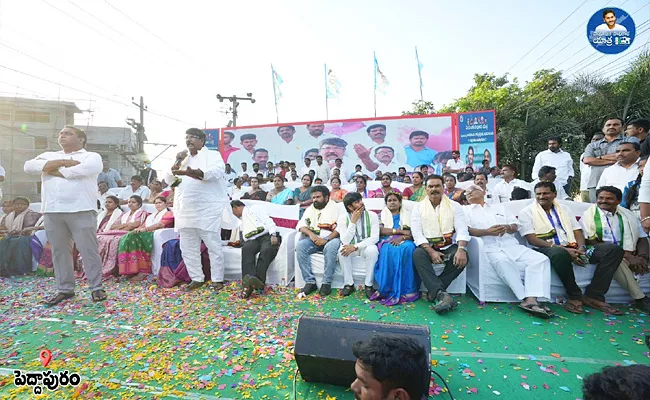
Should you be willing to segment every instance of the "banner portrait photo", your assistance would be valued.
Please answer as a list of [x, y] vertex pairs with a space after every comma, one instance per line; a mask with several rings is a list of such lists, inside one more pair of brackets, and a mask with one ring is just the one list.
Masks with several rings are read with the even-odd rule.
[[[248, 166], [258, 162], [261, 171], [265, 171], [267, 162], [291, 161], [301, 166], [306, 157], [314, 161], [319, 154], [329, 167], [334, 167], [336, 159], [341, 159], [347, 172], [353, 172], [356, 165], [360, 165], [364, 173], [397, 172], [400, 167], [405, 167], [409, 173], [427, 164], [430, 173], [442, 173], [442, 168], [451, 157], [451, 150], [461, 148], [461, 153], [466, 156], [468, 146], [474, 146], [474, 165], [480, 167], [484, 152], [496, 160], [494, 132], [494, 115], [492, 111], [475, 113], [477, 117], [491, 120], [484, 130], [492, 129], [492, 137], [487, 138], [487, 131], [465, 127], [461, 134], [457, 130], [458, 114], [425, 115], [331, 121], [307, 123], [295, 123], [206, 129], [206, 147], [220, 151], [225, 161], [237, 172], [245, 161]], [[464, 120], [470, 115], [474, 118], [474, 114], [461, 114]]]

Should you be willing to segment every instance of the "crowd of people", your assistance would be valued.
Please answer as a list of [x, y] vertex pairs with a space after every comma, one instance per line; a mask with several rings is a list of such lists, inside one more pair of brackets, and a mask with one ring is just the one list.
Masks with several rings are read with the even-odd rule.
[[[187, 150], [179, 153], [170, 174], [160, 180], [149, 165], [115, 196], [108, 191], [123, 184], [119, 173], [97, 154], [85, 150], [86, 133], [74, 127], [65, 127], [58, 136], [62, 151], [44, 153], [24, 164], [26, 173], [43, 175], [42, 213], [29, 210], [29, 199], [19, 197], [4, 204], [0, 225], [5, 238], [0, 241], [0, 272], [5, 275], [33, 272], [32, 258], [56, 277], [57, 293], [47, 302], [52, 305], [74, 296], [74, 276], [87, 278], [94, 301], [106, 299], [101, 280], [120, 275], [137, 281], [152, 273], [153, 231], [174, 227], [179, 233], [178, 244], [189, 281], [184, 290], [196, 290], [209, 280], [214, 291], [223, 288], [224, 274], [221, 220], [225, 207], [230, 207], [240, 227], [231, 233], [229, 244], [242, 248], [242, 298], [265, 286], [267, 269], [277, 255], [282, 236], [262, 205], [248, 207], [240, 200], [258, 200], [280, 205], [299, 205], [300, 213], [296, 229], [301, 236], [295, 249], [298, 267], [305, 283], [298, 294], [304, 297], [318, 290], [321, 296], [329, 296], [336, 267], [342, 270], [344, 285], [339, 294], [346, 297], [355, 291], [353, 263], [365, 265], [364, 295], [388, 306], [419, 299], [421, 283], [426, 289], [425, 299], [435, 304], [436, 313], [451, 311], [458, 305], [446, 290], [474, 255], [468, 253], [467, 245], [471, 237], [482, 237], [489, 264], [480, 268], [491, 268], [520, 300], [520, 309], [542, 318], [550, 318], [551, 310], [539, 300], [549, 298], [551, 270], [556, 272], [568, 294], [563, 308], [572, 313], [582, 313], [584, 305], [615, 315], [622, 312], [605, 302], [605, 295], [613, 279], [629, 292], [638, 307], [650, 312], [650, 302], [635, 277], [648, 273], [649, 248], [646, 233], [650, 228], [650, 195], [642, 189], [649, 122], [643, 119], [629, 122], [624, 136], [621, 119], [605, 120], [602, 134], [595, 134], [581, 158], [581, 197], [594, 203], [577, 220], [569, 207], [557, 200], [571, 200], [571, 184], [575, 175], [571, 155], [563, 150], [561, 137], [548, 138], [548, 149], [537, 154], [532, 172], [538, 177], [531, 183], [518, 179], [516, 165], [491, 166], [488, 159], [480, 170], [463, 164], [456, 150], [440, 172], [426, 164], [410, 172], [403, 165], [394, 172], [376, 172], [372, 178], [360, 163], [349, 169], [339, 158], [330, 170], [317, 153], [306, 157], [299, 168], [292, 161], [268, 162], [261, 171], [259, 164], [242, 162], [238, 173], [218, 153], [205, 148], [205, 132], [193, 128], [186, 131]], [[576, 282], [573, 265], [597, 264], [594, 275], [584, 294]], [[321, 285], [317, 288], [311, 254], [324, 254], [324, 271]], [[533, 196], [534, 200], [514, 217], [504, 203]], [[366, 209], [363, 199], [384, 198], [385, 208], [378, 214]], [[45, 229], [49, 242], [41, 244], [33, 232]], [[202, 268], [202, 252], [211, 260], [209, 269]], [[445, 265], [438, 275], [431, 265]], [[374, 178], [378, 182], [370, 190], [367, 183]], [[76, 243], [72, 253], [67, 244], [71, 239]], [[404, 201], [416, 202], [406, 208]]]

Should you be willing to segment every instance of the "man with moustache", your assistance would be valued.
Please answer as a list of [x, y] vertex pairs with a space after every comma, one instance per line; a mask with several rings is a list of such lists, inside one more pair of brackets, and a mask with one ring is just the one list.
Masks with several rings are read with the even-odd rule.
[[324, 159], [324, 164], [331, 168], [335, 163], [336, 159], [339, 158], [343, 159], [345, 156], [345, 154], [348, 143], [344, 140], [337, 137], [334, 137], [321, 140], [319, 144], [319, 155]]
[[573, 166], [573, 161], [570, 153], [566, 152], [561, 149], [562, 143], [562, 138], [559, 136], [553, 136], [548, 139], [547, 145], [548, 149], [537, 154], [535, 160], [532, 171], [532, 176], [537, 177], [541, 168], [544, 166], [550, 166], [555, 168], [557, 180], [556, 181], [556, 186], [561, 185], [566, 193], [570, 192], [570, 188], [571, 182], [575, 174]]
[[301, 290], [302, 294], [306, 296], [317, 290], [316, 280], [312, 270], [312, 264], [311, 255], [317, 252], [322, 252], [324, 256], [324, 272], [320, 292], [321, 297], [331, 294], [331, 284], [337, 264], [337, 259], [340, 243], [339, 234], [336, 229], [339, 212], [339, 208], [336, 203], [330, 200], [330, 193], [328, 188], [324, 186], [313, 186], [311, 196], [313, 203], [306, 209], [296, 228], [302, 236], [296, 247], [296, 255], [298, 263], [305, 285]]
[[362, 258], [366, 267], [365, 286], [365, 295], [369, 299], [374, 292], [374, 268], [379, 256], [376, 244], [379, 239], [379, 220], [377, 214], [366, 210], [361, 194], [354, 191], [345, 195], [343, 201], [346, 211], [338, 217], [336, 230], [339, 232], [341, 245], [339, 252], [339, 260], [344, 276], [344, 287], [339, 294], [343, 296], [348, 296], [355, 291], [352, 270], [353, 258]]
[[205, 278], [202, 268], [200, 250], [202, 240], [208, 249], [210, 261], [212, 288], [217, 292], [224, 288], [224, 261], [221, 238], [221, 220], [224, 209], [228, 203], [227, 184], [225, 177], [225, 165], [219, 152], [210, 150], [205, 147], [205, 132], [196, 128], [191, 128], [186, 131], [186, 139], [187, 151], [177, 153], [177, 163], [172, 166], [172, 172], [180, 181], [175, 190], [174, 208], [175, 228], [180, 233], [180, 247], [188, 273], [192, 281], [185, 287], [186, 291], [195, 290], [204, 285]]
[[361, 159], [368, 157], [373, 161], [377, 162], [375, 155], [377, 146], [386, 146], [392, 148], [394, 153], [394, 157], [398, 162], [403, 163], [406, 161], [406, 157], [403, 145], [394, 140], [387, 139], [386, 125], [382, 124], [372, 124], [366, 130], [367, 136], [362, 139], [358, 143], [353, 146], [354, 150]]
[[[467, 264], [468, 258], [466, 247], [470, 238], [464, 213], [461, 206], [444, 195], [444, 187], [443, 178], [438, 175], [430, 175], [426, 181], [426, 187], [427, 197], [415, 206], [412, 212], [411, 228], [415, 244], [418, 246], [413, 255], [413, 261], [417, 272], [427, 289], [427, 301], [432, 302], [437, 301], [434, 310], [438, 313], [443, 313], [454, 309], [458, 305], [445, 290], [453, 280], [460, 274]], [[432, 264], [444, 264], [445, 268], [439, 276], [435, 274]]]
[[241, 162], [250, 162], [253, 158], [258, 141], [255, 134], [248, 133], [240, 136], [240, 143], [242, 147], [241, 149], [237, 151], [230, 154], [232, 157], [231, 163]]
[[316, 165], [314, 165], [315, 179], [321, 179], [322, 182], [328, 182], [329, 180], [331, 171], [327, 164], [323, 163], [323, 158], [320, 154], [316, 158]]
[[429, 138], [429, 133], [422, 131], [413, 131], [409, 136], [409, 145], [404, 148], [407, 164], [412, 167], [416, 167], [423, 164], [430, 165], [433, 161], [438, 152], [427, 147], [426, 144]]
[[485, 173], [477, 173], [475, 176], [473, 181], [475, 185], [479, 186], [482, 190], [484, 194], [484, 199], [485, 203], [492, 204], [499, 203], [499, 199], [487, 188], [488, 179], [488, 175]]
[[591, 202], [595, 202], [595, 193], [598, 182], [604, 170], [617, 162], [616, 150], [625, 137], [622, 135], [623, 121], [618, 117], [606, 119], [602, 130], [605, 136], [601, 140], [589, 143], [586, 147], [583, 159], [584, 164], [590, 167], [589, 180], [587, 184]]

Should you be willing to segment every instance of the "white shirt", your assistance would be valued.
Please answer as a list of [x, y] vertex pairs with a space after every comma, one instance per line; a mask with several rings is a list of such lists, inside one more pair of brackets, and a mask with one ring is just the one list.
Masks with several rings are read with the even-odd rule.
[[330, 173], [330, 179], [333, 174], [333, 170], [336, 168], [340, 169], [339, 170], [339, 177], [340, 175], [342, 181], [348, 181], [351, 173], [347, 169], [343, 163], [340, 168], [335, 166], [331, 168]]
[[234, 186], [234, 184], [233, 182], [236, 177], [237, 179], [237, 175], [231, 168], [231, 172], [229, 173], [225, 173], [224, 171], [224, 175], [227, 182], [227, 186], [230, 187]]
[[[520, 224], [516, 217], [509, 212], [503, 205], [485, 203], [484, 205], [474, 204], [463, 206], [463, 210], [466, 216], [468, 227], [478, 229], [487, 229], [495, 225], [515, 225], [519, 228]], [[508, 247], [509, 254], [512, 250], [518, 254], [511, 254], [516, 258], [520, 256], [527, 248], [521, 245], [515, 237], [513, 233], [506, 233], [500, 236], [481, 236], [487, 253], [488, 252], [495, 252]]]
[[598, 188], [604, 186], [615, 186], [623, 192], [630, 181], [635, 181], [638, 176], [639, 172], [638, 160], [628, 168], [623, 167], [619, 162], [613, 165], [608, 167], [603, 171], [596, 187]]
[[575, 175], [573, 165], [573, 161], [570, 154], [560, 149], [557, 153], [547, 150], [538, 153], [535, 159], [532, 171], [532, 177], [537, 178], [540, 169], [544, 166], [550, 166], [556, 169], [557, 182], [564, 186], [568, 181], [569, 177], [573, 177]]
[[509, 202], [511, 197], [512, 192], [515, 187], [519, 187], [531, 192], [531, 187], [529, 183], [519, 179], [512, 179], [509, 183], [502, 179], [493, 187], [492, 191], [494, 195], [498, 198], [500, 203]]
[[606, 23], [604, 23], [596, 27], [595, 32], [627, 32], [627, 30], [624, 26], [617, 24], [615, 24], [614, 28], [610, 29]]
[[[214, 210], [223, 207], [228, 201], [227, 188], [225, 178], [225, 164], [219, 152], [203, 147], [196, 156], [188, 155], [189, 159], [187, 165], [193, 169], [201, 169], [204, 174], [203, 180], [196, 179], [181, 175], [182, 180], [175, 190], [174, 207], [175, 229], [192, 228], [213, 232], [220, 232], [220, 224], [222, 216]], [[202, 168], [200, 164], [200, 157], [205, 157], [206, 167]]]
[[498, 175], [495, 177], [493, 177], [490, 173], [488, 176], [488, 181], [486, 186], [489, 190], [493, 190], [494, 186], [503, 179], [500, 177], [502, 176]]
[[[246, 207], [248, 211], [255, 224], [256, 227], [264, 226], [264, 231], [257, 234], [248, 238], [244, 237], [244, 241], [248, 241], [253, 240], [257, 238], [266, 234], [275, 235], [277, 228], [274, 222], [265, 211], [263, 206], [259, 205], [252, 205], [254, 206]], [[242, 227], [241, 223], [241, 219], [239, 219], [240, 223], [240, 228]]]
[[[25, 163], [24, 170], [27, 174], [42, 175], [42, 181], [41, 192], [43, 213], [71, 213], [84, 211], [97, 210], [97, 178], [103, 167], [102, 160], [99, 154], [82, 149], [71, 153], [65, 153], [64, 151], [46, 152]], [[60, 168], [59, 171], [64, 178], [43, 174], [43, 168], [47, 161], [66, 159], [80, 161], [78, 165], [66, 168]]]
[[650, 167], [647, 167], [650, 163], [646, 163], [639, 190], [638, 203], [650, 203]]
[[151, 194], [150, 189], [144, 185], [141, 185], [135, 192], [130, 184], [121, 190], [118, 198], [122, 200], [128, 200], [131, 196], [136, 195], [140, 196], [144, 200], [148, 198]]
[[327, 165], [327, 164], [323, 162], [320, 166], [316, 163], [312, 163], [312, 168], [315, 172], [314, 181], [316, 178], [320, 178], [323, 182], [327, 182], [329, 181], [330, 173], [330, 169]]
[[[451, 203], [454, 210], [454, 226], [455, 230], [454, 235], [452, 238], [452, 244], [460, 240], [469, 241], [470, 237], [464, 212], [461, 205], [453, 201]], [[424, 236], [422, 228], [422, 219], [421, 217], [419, 203], [416, 203], [412, 211], [411, 220], [411, 229], [416, 247], [429, 242], [425, 236]], [[434, 213], [438, 215], [440, 208], [439, 206], [434, 208]], [[430, 201], [427, 197], [422, 201]], [[444, 249], [450, 246], [446, 246], [440, 249]]]
[[484, 199], [485, 202], [491, 204], [496, 204], [500, 203], [498, 196], [495, 195], [490, 189], [486, 189]]
[[240, 200], [241, 198], [246, 192], [243, 188], [238, 188], [235, 186], [232, 187], [231, 195], [231, 199], [234, 200]]
[[580, 158], [580, 175], [581, 173], [580, 182], [580, 191], [587, 191], [589, 188], [589, 184], [591, 169], [591, 167], [583, 162], [585, 154], [583, 153]]
[[[388, 136], [384, 137], [384, 141], [382, 144], [378, 144], [372, 140], [364, 131], [363, 138], [357, 141], [356, 143], [360, 143], [370, 151], [370, 157], [373, 162], [378, 163], [378, 162], [375, 156], [375, 149], [378, 147], [385, 146], [389, 147], [393, 149], [394, 156], [394, 160], [401, 164], [406, 163], [407, 157], [404, 148], [404, 144], [402, 144], [393, 139]], [[351, 148], [352, 151], [350, 155], [355, 158], [358, 158], [353, 148]]]
[[452, 170], [461, 170], [463, 173], [466, 166], [465, 163], [461, 160], [460, 159], [456, 160], [452, 159], [449, 159], [446, 164], [446, 167]]
[[287, 182], [301, 182], [301, 177], [297, 175], [295, 179], [292, 178], [290, 174], [291, 173], [289, 173], [285, 175]]
[[404, 167], [404, 165], [399, 163], [394, 159], [387, 165], [381, 162], [375, 161], [378, 165], [377, 169], [375, 171], [371, 171], [371, 172], [375, 172], [377, 170], [381, 171], [383, 173], [390, 173], [394, 172], [397, 173], [400, 167]]
[[[518, 214], [520, 226], [519, 231], [521, 236], [524, 237], [529, 234], [535, 234], [535, 227], [534, 229], [532, 214], [535, 203], [533, 203], [525, 208]], [[568, 238], [566, 232], [567, 227], [562, 227], [560, 222], [556, 216], [555, 212], [551, 211], [549, 215], [553, 218], [553, 223], [556, 228], [556, 232], [561, 245], [568, 245]], [[573, 231], [578, 230], [582, 230], [581, 226], [569, 208], [563, 208], [562, 211], [570, 218], [572, 226], [569, 228]]]
[[316, 172], [315, 165], [315, 163], [311, 163], [309, 167], [308, 167], [305, 165], [302, 166], [299, 171], [298, 176], [299, 179], [298, 180], [300, 181], [304, 175], [308, 175], [310, 170]]
[[[355, 224], [348, 222], [349, 213], [345, 212], [338, 216], [336, 231], [340, 234], [341, 245], [351, 244], [356, 234], [360, 238], [364, 232], [362, 232], [364, 215], [363, 214]], [[359, 252], [362, 252], [366, 247], [374, 245], [379, 241], [379, 220], [377, 214], [371, 211], [367, 211], [370, 223], [370, 235], [361, 241], [357, 240], [356, 246]]]
[[97, 198], [99, 201], [99, 209], [104, 210], [105, 208], [105, 203], [106, 199], [109, 194], [109, 192], [102, 194], [99, 192], [97, 192]]
[[[622, 238], [621, 237], [619, 220], [617, 214], [612, 214], [611, 212], [603, 210], [599, 207], [597, 207], [601, 217], [602, 225], [602, 242], [613, 243], [615, 238], [617, 243], [620, 243]], [[647, 236], [639, 219], [638, 221], [639, 237], [642, 238], [648, 237]]]

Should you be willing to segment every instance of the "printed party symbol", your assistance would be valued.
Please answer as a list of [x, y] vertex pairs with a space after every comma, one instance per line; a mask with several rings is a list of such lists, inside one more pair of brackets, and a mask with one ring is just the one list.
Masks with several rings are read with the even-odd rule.
[[52, 354], [50, 350], [46, 349], [40, 351], [40, 360], [44, 367], [48, 367], [47, 366], [50, 362], [52, 358]]

